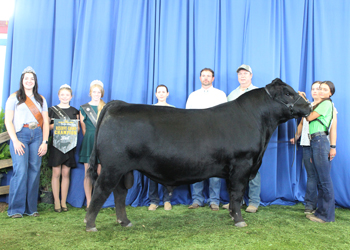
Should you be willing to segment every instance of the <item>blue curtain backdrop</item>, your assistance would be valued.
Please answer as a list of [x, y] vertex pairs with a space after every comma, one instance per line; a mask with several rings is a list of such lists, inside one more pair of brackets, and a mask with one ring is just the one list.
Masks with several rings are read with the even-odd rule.
[[[350, 19], [350, 0], [295, 0], [291, 1], [271, 0], [109, 0], [102, 1], [84, 0], [17, 0], [14, 15], [9, 24], [5, 74], [3, 92], [3, 100], [18, 89], [21, 71], [30, 64], [37, 72], [40, 93], [45, 96], [50, 106], [59, 104], [57, 93], [60, 85], [67, 83], [72, 87], [74, 94], [71, 105], [77, 108], [89, 100], [89, 85], [92, 80], [99, 79], [105, 84], [105, 102], [116, 99], [132, 103], [152, 104], [156, 102], [154, 93], [157, 85], [164, 84], [168, 86], [170, 94], [167, 102], [183, 109], [190, 93], [200, 88], [199, 73], [202, 68], [209, 67], [215, 70], [214, 86], [228, 94], [239, 85], [236, 70], [241, 63], [249, 64], [253, 70], [253, 84], [262, 88], [277, 76], [297, 90], [305, 91], [310, 100], [311, 83], [315, 80], [330, 80], [334, 82], [337, 90], [332, 98], [338, 111], [338, 128], [337, 155], [332, 164], [332, 176], [334, 184], [336, 205], [350, 208], [350, 187], [346, 184], [350, 177], [350, 169], [345, 158], [350, 147], [346, 144], [350, 129], [346, 129], [349, 100], [346, 96], [350, 88], [346, 81], [350, 76], [348, 70], [350, 66]], [[302, 200], [305, 192], [306, 174], [301, 162], [302, 152], [301, 147], [295, 152], [292, 146], [287, 144], [277, 144], [276, 141], [286, 141], [294, 135], [296, 124], [290, 120], [276, 130], [266, 151], [261, 170], [261, 196], [263, 205], [276, 204], [292, 204]], [[81, 163], [77, 169], [72, 170], [68, 203], [79, 208], [85, 201], [83, 186], [84, 169]], [[126, 203], [135, 206], [148, 205], [148, 179], [135, 171], [135, 184], [129, 191]], [[182, 186], [175, 190], [173, 204], [191, 204], [191, 196], [189, 186]], [[223, 183], [222, 202], [229, 200]], [[113, 206], [113, 197], [109, 197], [104, 206]], [[2, 185], [8, 185], [11, 173], [2, 181]], [[6, 200], [6, 196], [2, 196], [0, 200]]]

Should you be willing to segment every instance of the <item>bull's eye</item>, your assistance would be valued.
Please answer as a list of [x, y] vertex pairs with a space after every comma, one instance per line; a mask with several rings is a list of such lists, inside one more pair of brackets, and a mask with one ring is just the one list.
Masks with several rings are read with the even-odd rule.
[[287, 93], [284, 95], [289, 96], [290, 96], [290, 93]]

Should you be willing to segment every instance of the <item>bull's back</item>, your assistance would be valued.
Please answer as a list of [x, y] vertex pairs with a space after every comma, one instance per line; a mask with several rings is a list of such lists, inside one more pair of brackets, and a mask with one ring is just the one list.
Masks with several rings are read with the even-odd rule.
[[[254, 132], [242, 133], [241, 127], [249, 127], [250, 125], [241, 126], [240, 124], [248, 118], [232, 115], [231, 105], [220, 105], [220, 107], [204, 110], [187, 110], [145, 105], [133, 105], [122, 103], [119, 105], [112, 105], [101, 122], [100, 129], [97, 140], [99, 151], [103, 154], [101, 160], [106, 156], [110, 162], [126, 161], [130, 171], [136, 169], [155, 179], [177, 180], [177, 186], [183, 181], [188, 181], [189, 175], [196, 181], [205, 175], [206, 178], [211, 176], [224, 177], [227, 166], [234, 157], [252, 148], [247, 143], [249, 136], [254, 136]], [[176, 183], [167, 183], [171, 185]]]

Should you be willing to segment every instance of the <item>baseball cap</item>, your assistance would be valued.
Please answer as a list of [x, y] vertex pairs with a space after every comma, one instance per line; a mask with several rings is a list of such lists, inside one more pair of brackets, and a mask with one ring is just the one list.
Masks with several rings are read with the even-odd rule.
[[252, 75], [252, 70], [250, 66], [248, 65], [242, 64], [237, 70], [237, 74], [239, 70], [242, 69], [246, 70], [250, 72]]

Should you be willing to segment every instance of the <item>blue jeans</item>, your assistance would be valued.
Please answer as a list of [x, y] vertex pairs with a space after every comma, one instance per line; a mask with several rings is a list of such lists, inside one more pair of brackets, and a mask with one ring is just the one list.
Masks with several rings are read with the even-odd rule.
[[309, 146], [303, 146], [303, 163], [304, 163], [307, 174], [307, 180], [305, 196], [304, 200], [305, 202], [305, 209], [315, 210], [317, 207], [317, 174], [316, 169], [314, 165], [311, 161], [311, 147]]
[[24, 215], [22, 214], [33, 215], [37, 210], [37, 205], [39, 188], [41, 157], [38, 156], [38, 150], [42, 142], [42, 131], [40, 127], [32, 130], [28, 128], [23, 127], [21, 131], [17, 132], [17, 139], [25, 145], [24, 154], [22, 155], [15, 154], [13, 143], [11, 139], [10, 146], [10, 151], [13, 163], [13, 174], [10, 183], [8, 217], [17, 214]]
[[257, 208], [259, 207], [260, 203], [261, 182], [261, 179], [260, 172], [258, 171], [254, 179], [250, 180], [249, 183], [248, 187], [249, 187], [248, 193], [249, 201], [248, 205], [251, 205]]
[[[160, 201], [158, 193], [158, 183], [154, 182], [153, 180], [149, 179], [149, 195], [150, 203], [158, 206]], [[168, 190], [162, 184], [163, 194], [163, 202], [170, 202], [170, 196]]]
[[321, 135], [313, 138], [310, 143], [311, 145], [311, 157], [314, 164], [317, 175], [318, 187], [319, 187], [318, 194], [318, 208], [315, 213], [315, 216], [327, 222], [333, 222], [335, 219], [335, 203], [333, 185], [332, 180], [330, 175], [331, 167], [331, 163], [328, 156], [330, 149], [330, 145], [326, 135]]
[[[211, 206], [211, 204], [215, 204], [219, 206], [220, 202], [221, 179], [216, 177], [213, 177], [209, 179], [209, 197], [208, 202]], [[201, 206], [205, 205], [204, 204], [204, 200], [205, 200], [203, 193], [204, 185], [204, 181], [203, 181], [192, 184], [192, 195], [193, 203], [195, 203]]]

